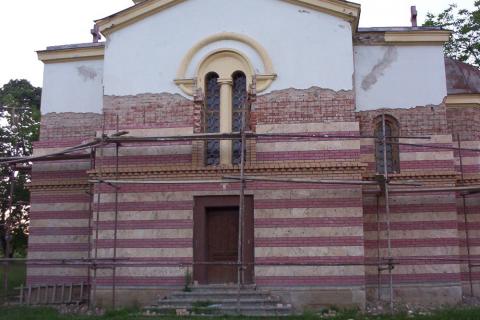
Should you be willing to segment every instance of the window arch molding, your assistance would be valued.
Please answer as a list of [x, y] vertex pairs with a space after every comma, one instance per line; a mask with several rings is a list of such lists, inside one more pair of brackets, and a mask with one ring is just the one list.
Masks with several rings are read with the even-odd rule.
[[[204, 75], [197, 74], [193, 75], [187, 75], [187, 70], [191, 68], [198, 54], [206, 47], [212, 45], [220, 44], [224, 41], [231, 41], [245, 45], [252, 49], [260, 57], [261, 65], [254, 68], [253, 65], [246, 55], [234, 49], [218, 49], [209, 54], [198, 63], [197, 71], [205, 61], [211, 57], [212, 55], [221, 51], [239, 54], [249, 65], [249, 67], [241, 70], [251, 77], [255, 76], [256, 80], [256, 91], [261, 92], [267, 89], [273, 82], [277, 76], [274, 70], [272, 60], [263, 46], [255, 40], [247, 36], [240, 34], [228, 32], [215, 34], [200, 41], [191, 48], [186, 54], [182, 60], [176, 75], [175, 84], [186, 94], [193, 97], [198, 89], [199, 83], [203, 83]], [[258, 69], [261, 71], [256, 71]]]
[[253, 66], [249, 59], [239, 51], [232, 49], [220, 49], [212, 52], [205, 57], [200, 63], [196, 71], [197, 77], [197, 88], [204, 91], [205, 87], [205, 81], [206, 77], [209, 73], [214, 72], [219, 75], [219, 79], [231, 80], [235, 72], [242, 72], [245, 74], [247, 81], [247, 87], [251, 84], [255, 73]]
[[[386, 115], [381, 115], [375, 118], [373, 122], [374, 126], [374, 134], [377, 138], [375, 145], [375, 161], [377, 173], [384, 173], [385, 169], [384, 166], [384, 146], [382, 141], [383, 135], [383, 117], [385, 117], [385, 129], [387, 137], [395, 137], [386, 141], [399, 142], [398, 136], [400, 136], [400, 125], [398, 120], [391, 115], [385, 114]], [[387, 169], [388, 173], [400, 173], [400, 159], [399, 144], [387, 144]]]

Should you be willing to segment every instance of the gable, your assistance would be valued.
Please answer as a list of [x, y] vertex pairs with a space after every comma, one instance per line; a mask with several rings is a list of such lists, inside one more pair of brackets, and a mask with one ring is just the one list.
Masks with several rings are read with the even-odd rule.
[[[100, 31], [105, 35], [107, 35], [115, 31], [123, 28], [135, 22], [181, 3], [189, 0], [147, 0], [143, 1], [134, 1], [138, 4], [107, 17], [95, 21]], [[357, 4], [341, 0], [277, 0], [290, 3], [339, 17], [353, 24], [352, 30], [354, 31], [358, 28], [361, 6]]]

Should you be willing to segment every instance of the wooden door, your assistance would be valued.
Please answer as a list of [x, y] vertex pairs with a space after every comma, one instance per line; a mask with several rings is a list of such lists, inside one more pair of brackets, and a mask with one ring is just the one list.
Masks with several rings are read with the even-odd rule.
[[[238, 258], [238, 207], [222, 207], [218, 208], [207, 208], [206, 215], [206, 239], [207, 261], [209, 264], [207, 267], [207, 282], [210, 284], [229, 283], [233, 283], [237, 282], [237, 273], [235, 264]], [[227, 265], [227, 263], [232, 263], [232, 265]], [[217, 265], [214, 263], [220, 263]]]
[[[235, 264], [229, 265], [215, 265], [215, 262], [231, 262], [236, 263], [238, 258], [238, 232], [239, 196], [201, 196], [194, 199], [194, 215], [193, 256], [194, 260], [193, 279], [200, 284], [237, 283], [237, 268]], [[243, 252], [245, 266], [242, 283], [251, 284], [254, 280], [254, 218], [253, 214], [254, 202], [253, 196], [245, 196], [245, 210]]]

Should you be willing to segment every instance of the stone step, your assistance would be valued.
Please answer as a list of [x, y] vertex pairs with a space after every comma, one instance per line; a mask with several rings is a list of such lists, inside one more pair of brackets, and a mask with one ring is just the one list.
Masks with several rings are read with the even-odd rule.
[[240, 293], [237, 291], [218, 291], [214, 292], [204, 291], [197, 291], [193, 292], [177, 292], [172, 294], [169, 298], [175, 299], [190, 298], [198, 300], [212, 300], [225, 298], [226, 299], [233, 299], [239, 296], [241, 297], [262, 298], [267, 298], [271, 295], [267, 292], [251, 291], [241, 291]]
[[172, 305], [170, 306], [154, 306], [146, 308], [145, 309], [147, 315], [169, 315], [176, 314], [178, 310], [187, 310], [190, 314], [201, 315], [234, 315], [257, 316], [284, 316], [291, 315], [292, 311], [291, 306], [286, 305], [278, 306], [240, 306], [240, 309], [235, 306], [212, 305], [207, 307], [192, 307], [188, 308], [178, 305]]
[[280, 298], [262, 290], [257, 290], [254, 285], [243, 287], [239, 292], [238, 287], [230, 285], [210, 285], [208, 286], [196, 286], [190, 291], [175, 292], [167, 297], [159, 299], [156, 305], [144, 309], [146, 315], [173, 315], [178, 314], [212, 315], [216, 316], [227, 315], [262, 316], [285, 316], [293, 314], [291, 305], [283, 304]]
[[207, 303], [207, 302], [211, 305], [215, 305], [234, 306], [240, 303], [240, 305], [245, 305], [256, 306], [260, 305], [267, 306], [275, 306], [281, 303], [280, 299], [269, 298], [265, 299], [246, 298], [244, 297], [239, 300], [235, 299], [229, 299], [203, 300], [205, 301], [190, 298], [176, 299], [175, 298], [160, 300], [156, 304], [160, 306], [177, 305], [187, 306], [188, 307], [193, 305], [196, 303]]
[[[218, 290], [225, 290], [223, 289], [232, 290], [238, 290], [238, 286], [235, 284], [214, 284], [204, 285], [198, 284], [191, 287], [192, 291], [201, 290], [199, 291], [211, 290], [209, 291]], [[250, 284], [248, 285], [242, 285], [240, 289], [241, 290], [256, 290], [256, 285], [254, 284]]]

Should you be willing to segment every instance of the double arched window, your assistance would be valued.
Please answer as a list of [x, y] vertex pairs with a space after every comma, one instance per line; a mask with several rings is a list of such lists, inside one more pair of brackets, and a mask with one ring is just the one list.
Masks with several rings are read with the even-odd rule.
[[398, 121], [390, 116], [385, 116], [385, 137], [387, 137], [387, 142], [393, 142], [393, 143], [387, 143], [385, 148], [383, 141], [384, 132], [383, 127], [383, 116], [379, 116], [375, 122], [375, 137], [377, 137], [375, 145], [375, 153], [376, 169], [377, 173], [385, 173], [385, 158], [386, 160], [386, 168], [388, 173], [400, 173], [399, 145], [394, 143], [398, 141], [399, 131]]
[[[216, 72], [209, 72], [205, 78], [205, 99], [204, 122], [205, 133], [223, 133], [240, 132], [242, 125], [242, 112], [247, 109], [246, 105], [247, 99], [247, 76], [241, 71], [234, 71], [230, 78], [220, 78]], [[205, 165], [220, 165], [239, 164], [241, 160], [241, 141], [237, 140], [232, 141], [230, 140], [221, 141], [217, 140], [210, 140], [206, 143], [205, 154]]]

